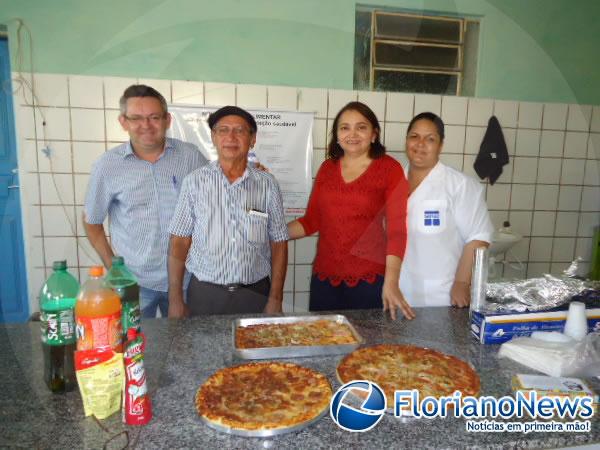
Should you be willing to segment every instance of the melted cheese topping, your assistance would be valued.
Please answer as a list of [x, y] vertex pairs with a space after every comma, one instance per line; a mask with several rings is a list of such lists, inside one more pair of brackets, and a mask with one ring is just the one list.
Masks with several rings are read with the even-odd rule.
[[269, 363], [252, 363], [220, 370], [214, 374], [201, 386], [196, 395], [196, 406], [199, 414], [213, 423], [240, 430], [263, 430], [285, 428], [303, 423], [317, 417], [328, 407], [333, 392], [325, 376], [313, 370], [293, 364], [267, 362]]
[[310, 346], [353, 344], [357, 341], [348, 325], [328, 320], [318, 320], [311, 322], [301, 322], [286, 324], [259, 324], [236, 328], [236, 347], [241, 349], [292, 346]]
[[337, 369], [339, 379], [344, 383], [357, 379], [363, 379], [375, 382], [384, 390], [389, 405], [393, 404], [395, 390], [408, 390], [417, 389], [421, 397], [430, 396], [438, 397], [451, 395], [457, 390], [462, 392], [463, 396], [478, 394], [480, 387], [479, 375], [467, 363], [457, 358], [429, 349], [406, 345], [380, 345], [371, 347], [364, 347], [349, 354], [342, 360]]

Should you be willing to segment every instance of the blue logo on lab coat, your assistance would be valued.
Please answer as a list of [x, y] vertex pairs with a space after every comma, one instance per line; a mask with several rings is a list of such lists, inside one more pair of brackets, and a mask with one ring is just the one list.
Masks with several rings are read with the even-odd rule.
[[424, 213], [424, 225], [427, 226], [440, 226], [440, 212], [436, 210], [431, 210], [427, 211], [427, 209]]

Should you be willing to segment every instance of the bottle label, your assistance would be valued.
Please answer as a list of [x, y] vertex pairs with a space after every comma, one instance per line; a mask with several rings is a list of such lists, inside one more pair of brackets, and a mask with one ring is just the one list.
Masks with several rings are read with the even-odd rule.
[[67, 310], [51, 311], [41, 311], [40, 319], [41, 321], [41, 329], [42, 343], [53, 346], [61, 346], [75, 343], [75, 324], [73, 310], [71, 309], [65, 309]]
[[126, 335], [128, 330], [131, 328], [139, 329], [140, 323], [140, 318], [141, 314], [139, 301], [135, 301], [131, 302], [122, 302], [122, 316], [123, 334]]
[[77, 350], [88, 350], [96, 348], [105, 348], [110, 347], [118, 352], [122, 352], [122, 339], [121, 310], [110, 315], [91, 317], [83, 317], [77, 316], [76, 321]]

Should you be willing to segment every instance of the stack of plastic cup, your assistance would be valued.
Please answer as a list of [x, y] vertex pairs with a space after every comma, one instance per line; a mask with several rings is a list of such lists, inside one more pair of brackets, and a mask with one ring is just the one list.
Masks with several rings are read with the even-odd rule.
[[569, 306], [565, 327], [563, 333], [568, 336], [569, 336], [578, 341], [583, 339], [588, 334], [588, 327], [585, 304], [581, 302], [572, 301]]

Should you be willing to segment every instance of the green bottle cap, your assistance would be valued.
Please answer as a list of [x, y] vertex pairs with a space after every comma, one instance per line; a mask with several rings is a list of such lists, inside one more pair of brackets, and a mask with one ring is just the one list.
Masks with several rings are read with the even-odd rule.
[[57, 271], [58, 270], [66, 270], [67, 266], [67, 261], [65, 260], [61, 260], [57, 261], [54, 261], [53, 264], [53, 270]]
[[121, 256], [113, 256], [112, 259], [112, 264], [115, 265], [124, 265], [124, 258]]

